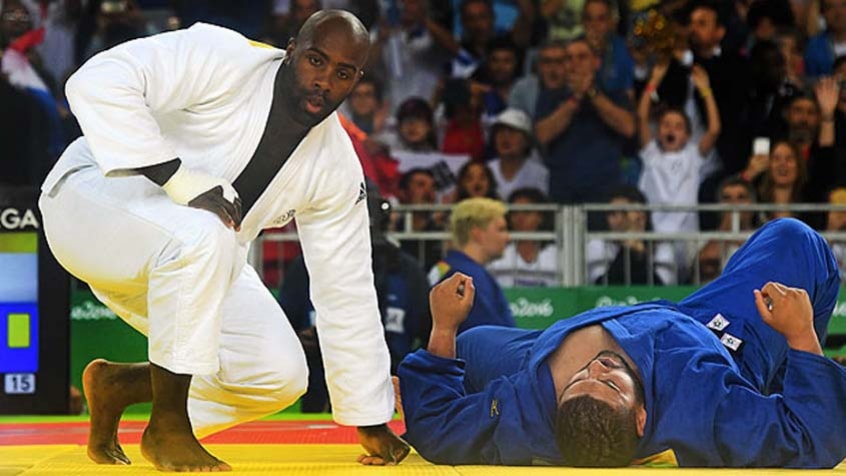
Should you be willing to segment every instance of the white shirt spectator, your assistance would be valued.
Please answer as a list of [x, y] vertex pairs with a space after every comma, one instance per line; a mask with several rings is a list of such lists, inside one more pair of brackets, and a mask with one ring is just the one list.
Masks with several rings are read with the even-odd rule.
[[[427, 30], [422, 26], [417, 30], [410, 32], [399, 29], [389, 35], [382, 48], [382, 58], [386, 68], [385, 89], [385, 99], [390, 105], [391, 111], [395, 112], [397, 108], [402, 102], [411, 97], [431, 98], [437, 85], [444, 68], [444, 64], [449, 61], [449, 55], [437, 45]], [[371, 36], [378, 39], [377, 26]]]
[[[595, 283], [599, 278], [607, 273], [610, 265], [615, 261], [618, 253], [624, 252], [618, 243], [596, 239], [588, 241], [586, 259], [587, 263], [589, 283]], [[662, 282], [654, 284], [674, 285], [677, 281], [676, 277], [677, 273], [675, 253], [673, 247], [667, 243], [654, 243], [653, 265], [655, 274]]]
[[504, 200], [508, 200], [508, 198], [513, 191], [523, 188], [536, 188], [548, 196], [549, 182], [549, 172], [547, 168], [539, 162], [532, 160], [527, 160], [510, 181], [506, 180], [501, 171], [501, 160], [498, 158], [490, 162], [489, 166], [492, 171], [498, 186], [499, 195]]
[[[674, 152], [666, 152], [661, 149], [656, 140], [652, 140], [641, 150], [640, 155], [643, 162], [643, 169], [638, 186], [646, 196], [650, 204], [694, 205], [698, 203], [698, 197], [700, 166], [703, 160], [696, 142], [689, 140], [682, 150]], [[657, 211], [652, 213], [652, 220], [655, 231], [662, 232], [694, 232], [699, 230], [698, 215], [694, 212], [663, 212]]]
[[548, 244], [542, 248], [533, 262], [528, 262], [519, 254], [515, 243], [510, 243], [505, 249], [502, 257], [488, 265], [488, 270], [495, 278], [501, 287], [548, 287], [560, 285], [557, 267], [558, 259], [557, 248], [555, 244]]

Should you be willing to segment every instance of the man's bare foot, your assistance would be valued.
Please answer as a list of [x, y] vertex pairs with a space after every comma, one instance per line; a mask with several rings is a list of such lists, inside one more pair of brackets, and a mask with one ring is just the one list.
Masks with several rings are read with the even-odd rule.
[[144, 431], [141, 443], [141, 454], [160, 471], [189, 472], [210, 472], [231, 471], [231, 466], [213, 456], [205, 450], [190, 431], [183, 431], [172, 429], [165, 424], [157, 428], [152, 422]]
[[98, 358], [87, 365], [83, 372], [83, 387], [90, 414], [90, 425], [87, 452], [90, 459], [99, 464], [118, 464], [127, 465], [131, 463], [118, 442], [118, 424], [124, 409], [131, 404], [151, 400], [151, 394], [148, 364], [116, 364]]

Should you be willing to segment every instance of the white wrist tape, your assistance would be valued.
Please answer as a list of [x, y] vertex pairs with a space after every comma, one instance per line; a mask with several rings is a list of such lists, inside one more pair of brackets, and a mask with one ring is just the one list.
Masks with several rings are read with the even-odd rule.
[[238, 195], [235, 189], [227, 180], [201, 172], [195, 171], [181, 165], [177, 170], [162, 187], [169, 197], [175, 202], [182, 205], [186, 205], [196, 197], [218, 186], [222, 186], [224, 199], [232, 203]]

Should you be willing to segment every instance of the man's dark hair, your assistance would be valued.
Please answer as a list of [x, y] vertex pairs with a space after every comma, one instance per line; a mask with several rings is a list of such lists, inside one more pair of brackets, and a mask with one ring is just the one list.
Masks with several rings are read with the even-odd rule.
[[581, 43], [585, 44], [589, 49], [595, 56], [599, 56], [601, 54], [594, 45], [588, 39], [583, 33], [571, 39], [566, 41], [567, 47], [574, 44]]
[[846, 63], [846, 55], [840, 55], [835, 58], [832, 68], [834, 70], [838, 69], [845, 61]]
[[516, 199], [525, 198], [529, 200], [534, 204], [544, 204], [549, 202], [548, 197], [540, 189], [533, 187], [523, 187], [513, 191], [507, 198], [508, 203], [513, 203]]
[[784, 104], [782, 112], [785, 116], [789, 113], [789, 109], [798, 101], [808, 101], [813, 104], [817, 111], [819, 111], [819, 104], [813, 92], [809, 90], [804, 90], [797, 94], [792, 97]]
[[734, 186], [741, 186], [749, 192], [750, 199], [753, 203], [757, 201], [756, 193], [754, 188], [750, 183], [746, 181], [738, 174], [734, 174], [722, 180], [717, 187], [717, 190], [715, 198], [717, 203], [721, 202], [722, 198], [722, 193], [726, 188]]
[[556, 424], [556, 440], [564, 466], [585, 467], [615, 467], [628, 466], [634, 458], [638, 441], [636, 415], [634, 410], [630, 409], [615, 410], [611, 405], [587, 395], [583, 395], [567, 400], [559, 407]]
[[396, 112], [396, 116], [397, 122], [401, 122], [405, 119], [410, 118], [416, 118], [424, 120], [434, 126], [433, 112], [431, 107], [425, 99], [415, 96], [407, 99], [401, 103]]
[[624, 198], [633, 203], [647, 204], [647, 199], [643, 192], [635, 186], [627, 184], [619, 184], [608, 190], [606, 201], [609, 202], [616, 198]]
[[598, 356], [607, 353], [616, 354], [635, 384], [635, 407], [616, 409], [607, 403], [586, 395], [575, 397], [566, 401], [559, 406], [556, 421], [556, 441], [564, 465], [578, 467], [613, 467], [628, 466], [634, 458], [639, 440], [637, 429], [637, 417], [636, 408], [645, 403], [645, 392], [639, 376], [622, 356], [611, 351], [602, 351]]
[[[528, 199], [533, 204], [544, 204], [549, 203], [549, 199], [544, 192], [534, 187], [524, 187], [515, 190], [509, 195], [507, 201], [512, 204], [518, 199]], [[547, 212], [540, 212], [542, 219], [537, 231], [554, 231], [554, 226], [553, 217], [551, 213]], [[510, 221], [509, 222], [509, 228], [511, 228]], [[541, 244], [545, 244], [545, 242], [541, 242]]]
[[695, 10], [704, 9], [714, 12], [716, 19], [717, 26], [721, 27], [725, 27], [728, 25], [729, 13], [728, 7], [716, 0], [702, 0], [696, 1], [690, 3], [687, 8], [687, 22], [689, 22], [690, 16]]
[[435, 177], [431, 169], [419, 167], [408, 170], [400, 178], [398, 186], [400, 190], [408, 190], [410, 182], [414, 175], [423, 174], [428, 176], [435, 180]]

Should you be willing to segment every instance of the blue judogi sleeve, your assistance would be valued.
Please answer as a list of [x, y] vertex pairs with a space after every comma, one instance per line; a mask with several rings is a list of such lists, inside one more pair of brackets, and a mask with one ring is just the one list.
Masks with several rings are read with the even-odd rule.
[[490, 382], [482, 392], [467, 395], [464, 390], [464, 360], [440, 358], [422, 349], [406, 357], [398, 370], [407, 427], [406, 439], [425, 459], [440, 464], [529, 465], [538, 460], [553, 461], [559, 458], [552, 432], [555, 401], [554, 387], [548, 369], [540, 369], [535, 377], [529, 369]]

